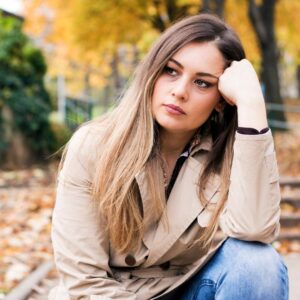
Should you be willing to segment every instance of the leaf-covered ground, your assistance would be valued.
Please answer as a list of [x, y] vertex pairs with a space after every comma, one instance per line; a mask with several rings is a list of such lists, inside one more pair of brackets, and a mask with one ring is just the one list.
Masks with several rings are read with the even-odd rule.
[[[19, 282], [23, 279], [43, 261], [48, 260], [52, 258], [52, 251], [50, 239], [51, 215], [55, 197], [55, 180], [57, 168], [57, 164], [51, 164], [42, 168], [36, 167], [27, 170], [7, 171], [0, 171], [0, 299]], [[280, 172], [282, 176], [291, 176], [300, 178], [300, 133], [281, 133], [275, 135], [276, 148]], [[300, 242], [275, 242], [274, 245], [281, 253], [296, 252], [300, 252]], [[287, 212], [291, 211], [295, 212], [295, 208], [286, 204], [282, 209]], [[295, 191], [286, 189], [284, 194], [295, 196]]]
[[51, 217], [55, 194], [55, 180], [56, 166], [52, 165], [45, 168], [33, 168], [28, 170], [24, 170], [5, 172], [0, 172], [0, 298], [6, 293], [20, 281], [24, 278], [43, 261], [51, 259], [52, 257], [51, 245], [49, 236], [51, 223]]
[[287, 133], [275, 133], [274, 136], [276, 152], [279, 167], [280, 175], [290, 177], [296, 177], [300, 178], [300, 130], [298, 131], [294, 131]]

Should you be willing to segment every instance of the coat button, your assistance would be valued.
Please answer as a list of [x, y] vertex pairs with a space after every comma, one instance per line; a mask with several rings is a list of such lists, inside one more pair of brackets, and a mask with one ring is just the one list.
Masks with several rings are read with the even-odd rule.
[[130, 255], [127, 255], [125, 258], [125, 263], [130, 266], [134, 266], [136, 263], [136, 258], [135, 260], [134, 256]]

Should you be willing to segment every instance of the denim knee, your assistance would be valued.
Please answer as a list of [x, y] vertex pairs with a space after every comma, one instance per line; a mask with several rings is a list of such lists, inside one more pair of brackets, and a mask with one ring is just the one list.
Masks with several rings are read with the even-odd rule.
[[225, 243], [222, 248], [223, 255], [226, 257], [234, 257], [234, 260], [231, 259], [232, 263], [230, 269], [219, 278], [218, 286], [222, 286], [224, 284], [236, 284], [242, 289], [248, 290], [249, 294], [249, 299], [271, 299], [270, 295], [276, 295], [277, 299], [288, 299], [288, 280], [287, 269], [281, 257], [272, 246], [257, 242], [248, 242], [230, 238]]
[[265, 244], [258, 242], [241, 241], [233, 238], [229, 238], [225, 244], [226, 251], [226, 255], [235, 256], [236, 266], [238, 268], [244, 267], [245, 272], [250, 271], [262, 273], [266, 271], [277, 273], [275, 272], [282, 269], [287, 269], [281, 257], [271, 245]]
[[248, 242], [230, 238], [223, 243], [215, 254], [201, 270], [183, 286], [181, 299], [188, 300], [194, 299], [237, 300], [288, 300], [288, 282], [287, 269], [281, 257], [271, 246], [257, 242]]

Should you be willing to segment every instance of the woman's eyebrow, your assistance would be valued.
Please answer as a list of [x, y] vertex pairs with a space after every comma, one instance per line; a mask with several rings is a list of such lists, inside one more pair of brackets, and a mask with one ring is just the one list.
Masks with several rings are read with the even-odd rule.
[[[210, 73], [204, 72], [197, 72], [196, 75], [200, 76], [211, 77], [217, 79], [218, 79], [220, 78]], [[180, 69], [184, 69], [183, 65], [181, 64], [176, 60], [172, 58], [171, 57], [170, 61], [176, 64]]]

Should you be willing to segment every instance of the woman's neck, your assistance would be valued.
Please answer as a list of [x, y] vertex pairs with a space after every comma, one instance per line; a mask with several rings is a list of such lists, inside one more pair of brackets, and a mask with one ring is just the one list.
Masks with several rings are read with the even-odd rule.
[[194, 132], [188, 133], [172, 133], [165, 130], [161, 129], [160, 134], [160, 147], [161, 153], [166, 160], [168, 160], [168, 158], [174, 158], [174, 157], [178, 158], [182, 152], [186, 145], [190, 140], [194, 134]]
[[160, 148], [162, 160], [162, 165], [161, 165], [163, 173], [165, 186], [167, 186], [169, 182], [178, 158], [184, 149], [187, 144], [194, 134], [194, 132], [188, 133], [171, 133], [161, 129], [160, 134]]

